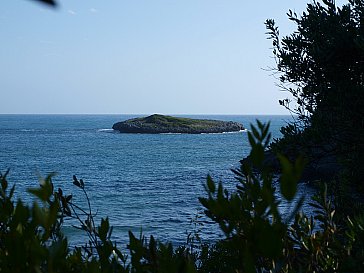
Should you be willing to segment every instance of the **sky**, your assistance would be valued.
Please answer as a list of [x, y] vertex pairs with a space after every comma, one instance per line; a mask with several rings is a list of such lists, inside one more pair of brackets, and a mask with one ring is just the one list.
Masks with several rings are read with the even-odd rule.
[[294, 25], [287, 19], [286, 12], [291, 9], [301, 14], [307, 3], [302, 0], [258, 0], [254, 1], [234, 0], [108, 0], [58, 0], [59, 8], [53, 9], [29, 0], [5, 0], [1, 2], [0, 19], [0, 114], [150, 114], [154, 113], [169, 114], [289, 114], [277, 101], [290, 95], [277, 88], [277, 80], [270, 69], [275, 66], [271, 42], [267, 38], [264, 21], [269, 18], [275, 19], [282, 34], [288, 34], [294, 30]]

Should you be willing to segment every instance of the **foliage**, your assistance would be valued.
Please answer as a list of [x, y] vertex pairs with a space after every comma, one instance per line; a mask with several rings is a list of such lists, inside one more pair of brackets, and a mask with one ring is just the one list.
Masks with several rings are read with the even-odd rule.
[[[252, 165], [246, 163], [241, 166], [239, 170], [234, 170], [238, 183], [236, 192], [230, 193], [224, 188], [221, 182], [217, 185], [208, 176], [206, 186], [208, 197], [199, 199], [206, 210], [206, 215], [218, 224], [227, 237], [210, 248], [203, 248], [201, 255], [202, 261], [201, 272], [326, 272], [330, 271], [341, 272], [351, 271], [360, 272], [364, 270], [363, 255], [363, 216], [355, 216], [354, 224], [351, 218], [341, 221], [335, 217], [336, 213], [332, 198], [327, 197], [327, 188], [325, 184], [319, 194], [315, 196], [309, 204], [312, 210], [309, 217], [299, 210], [303, 203], [303, 197], [296, 199], [297, 183], [303, 170], [305, 162], [301, 157], [292, 163], [282, 155], [278, 155], [281, 165], [280, 188], [281, 198], [277, 197], [272, 174], [264, 164], [264, 150], [269, 142], [268, 125], [264, 125], [258, 122], [258, 128], [253, 127], [249, 136], [249, 140], [252, 147], [250, 156], [252, 160]], [[283, 214], [279, 209], [279, 205], [284, 200], [293, 204], [291, 212]]]
[[[278, 155], [282, 166], [282, 173], [279, 184], [281, 197], [277, 197], [278, 193], [272, 172], [264, 164], [264, 151], [267, 147], [270, 139], [269, 124], [258, 123], [257, 127], [253, 127], [248, 135], [251, 146], [252, 164], [242, 164], [240, 168], [233, 171], [238, 183], [235, 192], [228, 192], [220, 181], [217, 185], [209, 175], [206, 182], [207, 197], [199, 199], [205, 209], [205, 214], [218, 224], [225, 238], [212, 245], [203, 244], [199, 234], [200, 230], [199, 215], [193, 220], [196, 229], [188, 235], [188, 244], [174, 249], [170, 243], [157, 242], [152, 235], [148, 240], [142, 234], [138, 237], [129, 231], [129, 254], [124, 254], [112, 239], [112, 228], [107, 217], [101, 220], [100, 225], [95, 225], [95, 219], [84, 181], [73, 176], [73, 184], [82, 191], [87, 203], [86, 208], [82, 208], [73, 202], [73, 196], [64, 194], [61, 189], [53, 190], [52, 174], [41, 180], [39, 188], [29, 190], [37, 200], [31, 205], [25, 204], [20, 200], [13, 202], [14, 186], [8, 189], [7, 173], [0, 176], [1, 183], [0, 200], [0, 272], [143, 272], [202, 272], [321, 272], [334, 271], [339, 272], [364, 270], [364, 214], [338, 219], [332, 198], [327, 196], [327, 187], [323, 187], [320, 194], [314, 197], [310, 205], [312, 209], [311, 215], [307, 216], [301, 212], [303, 197], [296, 197], [297, 184], [305, 163], [301, 157], [292, 163], [282, 155]], [[89, 239], [84, 245], [71, 248], [66, 237], [62, 233], [62, 225], [69, 217], [80, 223], [75, 227], [85, 231]], [[291, 203], [291, 211], [282, 213], [279, 206], [283, 201]]]
[[[278, 154], [282, 172], [279, 179], [279, 184], [275, 183], [273, 174], [264, 163], [266, 150], [270, 142], [269, 125], [258, 122], [256, 127], [252, 126], [248, 136], [251, 147], [250, 163], [242, 163], [239, 169], [233, 171], [238, 183], [234, 192], [227, 191], [221, 182], [217, 184], [208, 175], [206, 185], [207, 198], [199, 198], [206, 215], [218, 224], [225, 238], [212, 245], [203, 244], [199, 235], [198, 216], [195, 220], [195, 231], [188, 236], [188, 245], [175, 248], [169, 243], [157, 242], [152, 235], [148, 240], [142, 234], [138, 237], [129, 231], [129, 254], [124, 254], [112, 240], [112, 230], [108, 218], [101, 219], [99, 226], [96, 222], [84, 181], [73, 176], [73, 184], [82, 191], [87, 203], [86, 209], [73, 202], [72, 195], [65, 195], [61, 189], [54, 191], [51, 174], [40, 180], [40, 187], [28, 190], [35, 198], [34, 204], [24, 204], [21, 199], [13, 201], [15, 186], [9, 187], [6, 173], [0, 175], [0, 272], [154, 272], [202, 272], [364, 272], [364, 214], [347, 215], [338, 205], [338, 198], [328, 196], [328, 189], [325, 184], [309, 204], [312, 212], [307, 216], [300, 210], [305, 199], [297, 196], [297, 186], [306, 162], [302, 156], [292, 161], [282, 154]], [[276, 142], [274, 146], [278, 152], [289, 145], [300, 150], [299, 142], [309, 153], [310, 147], [325, 144], [345, 161], [352, 178], [362, 179], [361, 167], [363, 162], [364, 150], [362, 134], [364, 130], [363, 116], [364, 42], [364, 3], [360, 0], [352, 0], [341, 8], [337, 8], [332, 0], [323, 0], [322, 4], [315, 1], [307, 6], [307, 11], [300, 16], [290, 10], [287, 17], [297, 25], [297, 31], [281, 40], [278, 29], [273, 20], [267, 20], [266, 25], [272, 40], [282, 87], [291, 93], [298, 106], [292, 109], [287, 98], [279, 103], [297, 114], [298, 122], [283, 128], [284, 139]], [[75, 227], [82, 230], [88, 235], [88, 243], [72, 249], [62, 231], [62, 224], [70, 218], [79, 222]], [[280, 206], [283, 201], [291, 203], [291, 211], [282, 213]], [[42, 2], [54, 5], [54, 1], [42, 0]]]
[[[364, 7], [362, 1], [351, 0], [341, 8], [337, 8], [333, 0], [324, 0], [322, 4], [316, 1], [307, 5], [307, 11], [300, 16], [290, 10], [287, 17], [298, 26], [296, 31], [280, 40], [278, 29], [275, 25], [274, 20], [267, 20], [266, 25], [274, 47], [273, 52], [277, 61], [277, 69], [280, 74], [280, 81], [283, 87], [292, 94], [297, 103], [297, 107], [293, 110], [302, 120], [318, 111], [327, 111], [326, 107], [331, 106], [335, 103], [338, 108], [330, 111], [349, 110], [346, 105], [339, 105], [339, 100], [346, 99], [346, 103], [355, 98], [355, 92], [360, 97], [360, 90], [350, 90], [355, 87], [360, 88], [363, 84], [363, 68], [362, 64], [364, 56], [362, 22]], [[288, 107], [289, 100], [282, 100], [281, 104]], [[346, 93], [350, 93], [351, 97], [345, 97]]]
[[[145, 237], [136, 238], [130, 231], [129, 236], [130, 242], [128, 247], [130, 251], [130, 257], [122, 253], [111, 239], [112, 230], [108, 218], [102, 219], [100, 225], [95, 225], [94, 217], [83, 180], [73, 176], [73, 184], [82, 190], [87, 201], [88, 206], [87, 210], [72, 202], [72, 195], [64, 195], [61, 189], [53, 191], [52, 174], [41, 180], [39, 188], [28, 190], [38, 199], [31, 205], [26, 205], [20, 199], [15, 203], [13, 199], [15, 186], [8, 190], [7, 173], [0, 175], [1, 186], [0, 199], [0, 272], [145, 272], [195, 272], [194, 264], [187, 250], [183, 248], [173, 249], [172, 245], [156, 242], [152, 236], [147, 244]], [[61, 227], [66, 218], [75, 218], [79, 223], [78, 228], [85, 231], [89, 238], [89, 242], [72, 250], [62, 232]]]
[[340, 159], [346, 168], [351, 180], [361, 184], [361, 177], [363, 177], [364, 147], [363, 135], [364, 131], [364, 125], [362, 117], [364, 113], [364, 65], [364, 5], [362, 0], [350, 0], [340, 8], [336, 6], [334, 0], [325, 0], [321, 1], [314, 1], [307, 5], [307, 10], [300, 15], [290, 10], [287, 16], [298, 28], [291, 34], [282, 38], [273, 20], [267, 20], [266, 25], [269, 36], [273, 44], [273, 53], [276, 59], [277, 66], [276, 71], [279, 76], [280, 86], [291, 94], [295, 102], [293, 106], [290, 99], [279, 100], [281, 104], [298, 116], [294, 127], [287, 127], [283, 132], [284, 136], [283, 140], [277, 143], [281, 145], [280, 149], [290, 146], [300, 150], [304, 149], [309, 154], [318, 149], [334, 155]]
[[0, 212], [0, 263], [2, 272], [35, 272], [40, 270], [50, 272], [63, 272], [59, 269], [68, 267], [64, 258], [68, 253], [68, 247], [67, 239], [60, 234], [57, 218], [59, 209], [59, 203], [57, 197], [53, 195], [53, 190], [51, 180], [51, 175], [41, 181], [41, 188], [28, 190], [37, 197], [41, 203], [34, 202], [32, 206], [27, 206], [20, 200], [16, 203], [12, 200], [15, 187], [8, 188], [8, 184], [6, 174], [0, 176], [1, 183]]

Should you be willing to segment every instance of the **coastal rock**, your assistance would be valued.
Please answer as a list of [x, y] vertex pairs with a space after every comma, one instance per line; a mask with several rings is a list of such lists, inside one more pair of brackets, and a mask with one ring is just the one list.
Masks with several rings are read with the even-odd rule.
[[144, 133], [149, 134], [172, 133], [194, 134], [209, 133], [238, 132], [244, 129], [243, 125], [237, 122], [229, 121], [212, 120], [202, 119], [196, 119], [176, 117], [155, 114], [147, 117], [130, 119], [125, 121], [115, 123], [112, 128], [122, 133]]

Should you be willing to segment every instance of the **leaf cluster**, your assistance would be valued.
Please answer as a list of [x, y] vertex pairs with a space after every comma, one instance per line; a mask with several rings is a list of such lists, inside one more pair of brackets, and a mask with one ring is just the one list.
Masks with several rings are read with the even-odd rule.
[[278, 28], [272, 19], [266, 21], [267, 34], [272, 41], [273, 51], [277, 66], [275, 70], [279, 78], [279, 86], [284, 90], [290, 93], [293, 100], [289, 98], [279, 100], [280, 104], [292, 112], [295, 118], [294, 127], [288, 126], [282, 131], [283, 139], [277, 141], [272, 145], [281, 152], [289, 149], [299, 151], [303, 150], [310, 159], [314, 160], [318, 157], [335, 158], [345, 170], [351, 181], [363, 189], [361, 178], [364, 174], [362, 166], [364, 162], [364, 143], [363, 139], [364, 125], [362, 118], [364, 113], [364, 5], [362, 0], [350, 0], [341, 7], [337, 7], [334, 0], [322, 0], [309, 3], [306, 10], [301, 15], [291, 10], [287, 13], [289, 21], [296, 25], [296, 30], [289, 35], [281, 37]]
[[[240, 169], [233, 171], [238, 182], [235, 192], [228, 192], [220, 181], [217, 185], [211, 177], [207, 177], [206, 188], [208, 197], [200, 199], [207, 216], [217, 223], [225, 234], [225, 238], [212, 247], [205, 247], [201, 253], [202, 264], [200, 272], [345, 272], [350, 271], [361, 272], [364, 268], [362, 247], [364, 241], [360, 241], [363, 235], [361, 227], [363, 217], [355, 216], [354, 225], [349, 217], [343, 221], [337, 218], [333, 199], [328, 197], [326, 184], [309, 203], [311, 210], [310, 215], [304, 214], [301, 210], [304, 200], [304, 196], [297, 196], [297, 185], [305, 165], [305, 160], [301, 157], [292, 162], [282, 155], [278, 155], [282, 172], [276, 183], [271, 172], [264, 166], [264, 151], [267, 147], [269, 136], [266, 132], [269, 125], [258, 124], [258, 128], [253, 127], [249, 133], [249, 140], [252, 147], [250, 156], [253, 164], [242, 163]], [[283, 200], [290, 205], [291, 210], [283, 212], [279, 209]], [[276, 185], [280, 185], [280, 198], [276, 192]]]

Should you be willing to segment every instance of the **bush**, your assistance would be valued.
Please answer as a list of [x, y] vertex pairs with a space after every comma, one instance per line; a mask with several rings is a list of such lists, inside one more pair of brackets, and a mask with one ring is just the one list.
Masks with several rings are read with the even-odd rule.
[[[288, 145], [297, 151], [304, 150], [308, 156], [335, 156], [345, 168], [349, 180], [363, 188], [362, 179], [364, 172], [362, 166], [364, 162], [364, 125], [362, 117], [364, 113], [364, 65], [364, 35], [363, 28], [364, 5], [362, 0], [350, 0], [340, 8], [336, 6], [334, 0], [324, 0], [321, 2], [315, 1], [307, 5], [307, 10], [300, 15], [290, 10], [287, 17], [298, 27], [293, 33], [282, 38], [281, 37], [273, 19], [265, 21], [269, 36], [273, 44], [273, 53], [276, 59], [277, 66], [276, 71], [279, 75], [280, 86], [291, 94], [295, 102], [292, 107], [290, 98], [280, 100], [280, 104], [294, 113], [298, 117], [294, 128], [288, 127], [283, 131], [284, 137], [280, 143], [284, 150]], [[297, 138], [292, 137], [292, 133], [296, 134]], [[321, 155], [317, 155], [318, 149]]]
[[[310, 204], [313, 215], [307, 216], [300, 212], [304, 199], [296, 196], [297, 184], [306, 161], [301, 158], [292, 163], [283, 156], [278, 154], [282, 167], [282, 173], [277, 185], [273, 180], [273, 174], [264, 164], [264, 152], [270, 140], [269, 126], [259, 122], [248, 134], [251, 147], [251, 164], [242, 164], [239, 169], [233, 171], [238, 183], [235, 191], [231, 193], [226, 190], [221, 182], [217, 184], [208, 175], [206, 183], [207, 198], [199, 198], [207, 216], [217, 223], [226, 237], [212, 245], [201, 244], [196, 246], [196, 241], [191, 240], [192, 246], [182, 246], [175, 248], [169, 243], [157, 242], [152, 235], [148, 240], [142, 235], [137, 237], [129, 231], [129, 255], [123, 254], [111, 239], [112, 229], [107, 218], [101, 220], [100, 225], [96, 226], [84, 181], [74, 176], [73, 184], [82, 190], [88, 204], [86, 209], [72, 202], [72, 196], [64, 194], [61, 189], [53, 190], [52, 174], [40, 181], [40, 187], [28, 190], [38, 199], [31, 205], [25, 204], [20, 200], [13, 202], [14, 187], [8, 189], [7, 173], [0, 176], [1, 183], [0, 200], [0, 272], [9, 272], [167, 272], [225, 272], [291, 272], [364, 271], [364, 215], [337, 219], [333, 199], [327, 197], [327, 187], [323, 187], [319, 195], [315, 196]], [[79, 221], [79, 228], [85, 231], [90, 240], [84, 245], [71, 249], [66, 238], [61, 231], [62, 224], [66, 218], [73, 218]], [[283, 199], [293, 204], [292, 209], [289, 213], [282, 214], [279, 206]], [[277, 197], [276, 185], [280, 187], [281, 197]]]
[[[364, 271], [363, 254], [363, 216], [357, 215], [352, 218], [343, 215], [337, 216], [334, 205], [334, 196], [328, 198], [326, 185], [324, 184], [318, 194], [314, 196], [309, 204], [312, 209], [312, 214], [308, 216], [299, 211], [304, 201], [302, 197], [296, 198], [297, 183], [304, 168], [305, 160], [301, 157], [292, 163], [282, 155], [278, 155], [281, 165], [282, 172], [279, 179], [280, 197], [277, 197], [272, 174], [264, 164], [264, 151], [269, 142], [268, 125], [264, 125], [258, 122], [258, 128], [252, 127], [252, 133], [248, 133], [250, 143], [252, 147], [250, 157], [252, 161], [251, 165], [246, 162], [238, 170], [234, 170], [238, 183], [236, 191], [231, 193], [224, 189], [221, 181], [217, 186], [209, 176], [205, 187], [209, 197], [199, 199], [206, 210], [206, 215], [219, 224], [221, 229], [225, 234], [226, 238], [210, 248], [203, 247], [201, 272], [330, 272], [360, 272]], [[289, 213], [283, 214], [278, 208], [283, 199], [294, 204], [293, 208]]]

